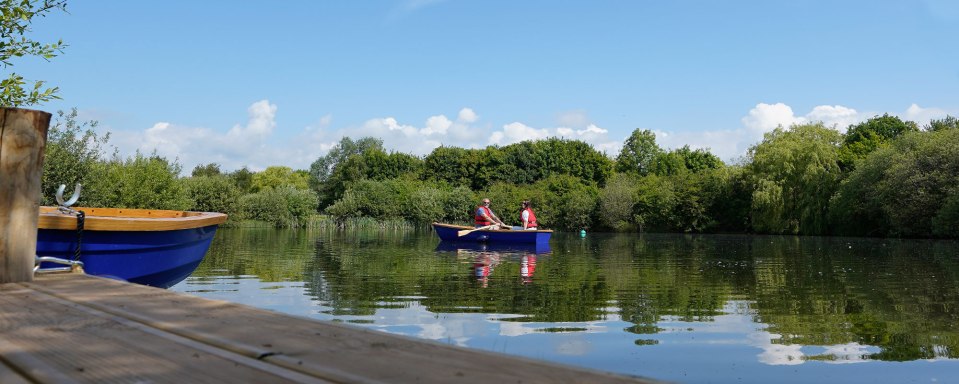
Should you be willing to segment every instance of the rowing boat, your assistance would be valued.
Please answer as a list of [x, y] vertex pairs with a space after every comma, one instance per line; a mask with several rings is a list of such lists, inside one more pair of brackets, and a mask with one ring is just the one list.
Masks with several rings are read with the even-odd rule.
[[[220, 213], [160, 210], [100, 208], [72, 208], [85, 214], [81, 220], [75, 213], [64, 213], [56, 207], [40, 207], [38, 226], [37, 256], [81, 261], [83, 269], [87, 274], [116, 278], [140, 284], [164, 288], [174, 285], [189, 276], [203, 259], [219, 225], [226, 221], [227, 215]], [[42, 262], [39, 271], [54, 269], [55, 265], [49, 262]]]
[[[496, 243], [514, 243], [537, 244], [548, 244], [549, 239], [553, 231], [551, 230], [520, 230], [485, 228], [477, 229], [472, 227], [439, 223], [432, 224], [434, 230], [442, 241], [462, 241]], [[460, 233], [464, 233], [461, 237]]]

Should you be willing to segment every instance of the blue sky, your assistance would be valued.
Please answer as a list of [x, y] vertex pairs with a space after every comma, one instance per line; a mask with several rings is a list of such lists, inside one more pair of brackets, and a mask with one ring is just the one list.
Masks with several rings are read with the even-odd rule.
[[71, 1], [68, 14], [55, 14], [35, 22], [32, 36], [44, 42], [61, 38], [70, 46], [53, 61], [23, 60], [13, 68], [30, 79], [42, 79], [60, 87], [62, 99], [38, 107], [50, 111], [78, 108], [84, 120], [97, 120], [123, 155], [139, 150], [177, 158], [187, 171], [199, 163], [218, 162], [228, 171], [246, 165], [257, 171], [274, 164], [304, 169], [342, 137], [380, 136], [389, 149], [422, 155], [441, 145], [477, 147], [555, 136], [584, 140], [614, 156], [634, 128], [653, 129], [661, 146], [708, 148], [727, 161], [742, 155], [774, 126], [817, 120], [839, 129], [884, 112], [926, 124], [930, 119], [959, 114], [959, 2], [944, 0], [908, 1], [467, 1], [448, 0], [350, 1]]

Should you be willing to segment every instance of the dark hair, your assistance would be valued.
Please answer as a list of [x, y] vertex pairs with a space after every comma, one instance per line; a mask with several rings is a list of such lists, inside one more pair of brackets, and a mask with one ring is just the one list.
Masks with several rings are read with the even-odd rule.
[[525, 208], [531, 207], [530, 206], [530, 202], [529, 200], [525, 200], [522, 202], [522, 206]]

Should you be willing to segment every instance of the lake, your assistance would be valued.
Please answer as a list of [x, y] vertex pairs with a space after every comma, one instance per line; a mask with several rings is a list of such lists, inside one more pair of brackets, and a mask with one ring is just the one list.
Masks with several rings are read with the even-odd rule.
[[618, 234], [592, 233], [586, 235], [556, 233], [547, 248], [504, 248], [441, 244], [431, 231], [353, 231], [226, 228], [219, 231], [206, 258], [193, 275], [170, 290], [321, 320], [333, 321], [455, 345], [676, 382], [832, 382], [855, 383], [898, 382], [959, 382], [959, 243], [952, 241], [734, 235]]

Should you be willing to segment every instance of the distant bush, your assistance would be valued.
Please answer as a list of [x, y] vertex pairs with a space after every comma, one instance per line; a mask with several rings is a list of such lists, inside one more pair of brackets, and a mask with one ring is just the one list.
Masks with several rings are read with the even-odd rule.
[[278, 227], [298, 227], [303, 225], [304, 220], [314, 213], [318, 203], [318, 199], [315, 192], [307, 190], [299, 189], [288, 186], [268, 189], [252, 194], [245, 195], [239, 198], [239, 217], [246, 219], [267, 221]]
[[472, 218], [470, 212], [475, 203], [474, 194], [468, 188], [462, 187], [452, 188], [445, 183], [426, 182], [408, 178], [398, 178], [386, 180], [361, 180], [350, 184], [343, 196], [325, 211], [340, 223], [350, 218], [369, 217], [382, 220], [400, 219], [419, 224], [423, 224], [437, 221], [446, 222], [463, 222]]
[[171, 162], [155, 155], [145, 156], [139, 152], [127, 159], [115, 157], [109, 161], [97, 163], [92, 169], [79, 204], [95, 207], [133, 208], [183, 210], [189, 209], [192, 203], [182, 183], [178, 178], [181, 168], [175, 161]]
[[618, 230], [623, 230], [628, 229], [631, 225], [632, 214], [634, 205], [638, 202], [637, 196], [636, 181], [631, 177], [626, 174], [619, 173], [615, 175], [609, 180], [604, 188], [600, 191], [598, 205], [598, 215], [599, 223], [607, 228]]
[[240, 191], [230, 179], [223, 175], [218, 175], [214, 176], [199, 176], [182, 179], [187, 193], [193, 203], [190, 209], [194, 211], [226, 213], [232, 217], [236, 214], [238, 201], [240, 195]]

